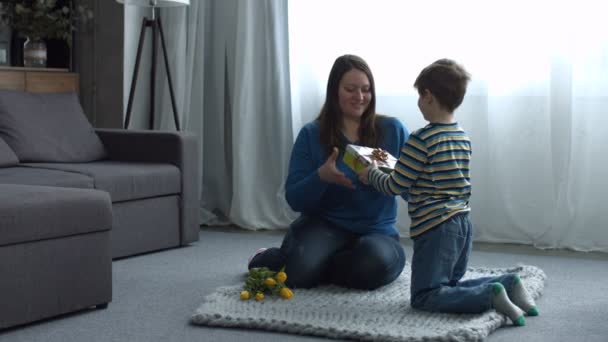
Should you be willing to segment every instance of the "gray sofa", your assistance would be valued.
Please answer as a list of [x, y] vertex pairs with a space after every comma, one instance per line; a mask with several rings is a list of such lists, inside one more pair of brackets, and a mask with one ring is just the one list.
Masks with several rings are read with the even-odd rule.
[[130, 131], [115, 129], [93, 129], [86, 119], [74, 94], [34, 94], [0, 90], [0, 272], [2, 279], [0, 286], [0, 329], [94, 306], [105, 307], [111, 300], [111, 260], [118, 258], [185, 245], [198, 240], [198, 145], [195, 137], [182, 132]]

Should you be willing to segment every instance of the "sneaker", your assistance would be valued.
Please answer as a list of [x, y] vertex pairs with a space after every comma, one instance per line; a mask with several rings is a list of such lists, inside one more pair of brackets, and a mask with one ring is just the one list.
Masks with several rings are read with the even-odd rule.
[[268, 249], [269, 248], [259, 248], [254, 254], [249, 257], [248, 261], [248, 265], [250, 265], [252, 261], [257, 255], [262, 253]]

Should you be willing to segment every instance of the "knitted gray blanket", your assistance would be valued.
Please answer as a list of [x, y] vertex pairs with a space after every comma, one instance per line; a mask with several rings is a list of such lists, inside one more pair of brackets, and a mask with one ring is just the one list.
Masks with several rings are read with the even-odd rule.
[[[490, 333], [508, 322], [507, 318], [493, 310], [480, 314], [448, 314], [424, 312], [412, 309], [409, 304], [410, 288], [409, 289], [410, 267], [409, 263], [397, 280], [390, 284], [374, 291], [366, 291], [346, 289], [334, 286], [326, 286], [313, 289], [296, 289], [294, 297], [290, 300], [284, 300], [277, 297], [267, 298], [261, 302], [240, 300], [239, 295], [243, 284], [220, 288], [205, 297], [202, 304], [191, 318], [191, 322], [198, 325], [260, 329], [288, 333], [321, 336], [331, 338], [371, 341], [480, 341], [487, 337]], [[515, 272], [519, 274], [526, 288], [535, 299], [541, 295], [546, 277], [542, 270], [534, 266], [523, 265], [515, 268], [494, 269], [490, 268], [469, 268], [464, 278], [473, 278]]]

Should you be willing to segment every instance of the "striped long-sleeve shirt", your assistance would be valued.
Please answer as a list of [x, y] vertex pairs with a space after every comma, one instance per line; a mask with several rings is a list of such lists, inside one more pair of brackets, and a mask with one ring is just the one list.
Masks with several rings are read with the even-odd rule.
[[371, 169], [368, 176], [370, 184], [377, 190], [388, 195], [399, 195], [409, 193], [408, 210], [411, 219], [410, 236], [414, 237], [438, 225], [458, 213], [470, 210], [469, 201], [471, 190], [469, 167], [471, 152], [471, 145], [468, 135], [457, 123], [445, 124], [432, 123], [412, 133], [400, 151], [398, 161], [393, 172], [389, 175], [377, 169]]

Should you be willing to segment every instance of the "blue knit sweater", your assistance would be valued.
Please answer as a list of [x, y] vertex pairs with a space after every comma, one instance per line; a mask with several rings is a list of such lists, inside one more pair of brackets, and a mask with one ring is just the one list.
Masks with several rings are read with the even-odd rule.
[[[320, 143], [320, 131], [318, 122], [314, 121], [304, 126], [299, 133], [292, 151], [286, 185], [286, 199], [293, 210], [309, 216], [318, 216], [331, 222], [337, 226], [359, 234], [379, 233], [389, 235], [399, 235], [395, 227], [397, 212], [397, 197], [382, 194], [358, 181], [357, 174], [342, 162], [343, 151], [341, 151], [336, 164], [337, 168], [353, 181], [357, 189], [349, 189], [339, 185], [326, 183], [319, 178], [318, 169], [328, 159], [327, 148]], [[398, 157], [400, 148], [405, 142], [408, 136], [407, 130], [397, 119], [388, 117], [378, 117], [383, 139], [379, 147]]]

